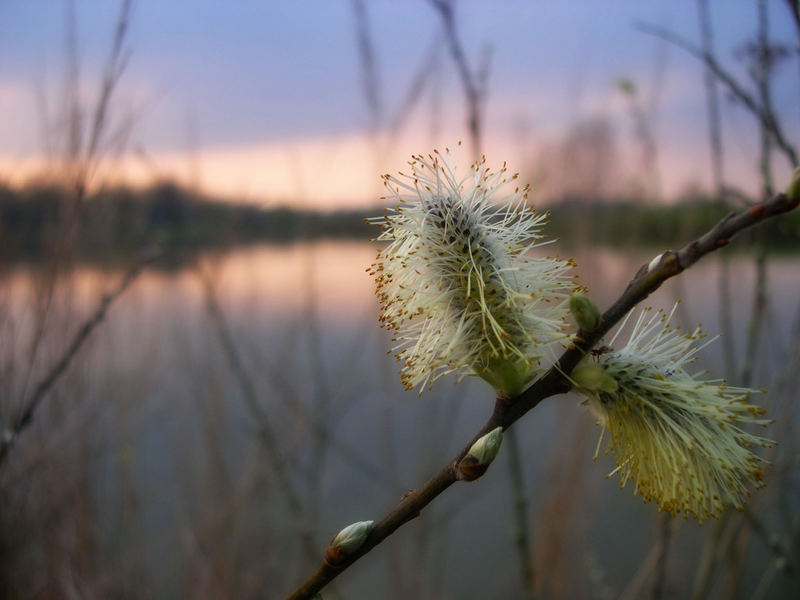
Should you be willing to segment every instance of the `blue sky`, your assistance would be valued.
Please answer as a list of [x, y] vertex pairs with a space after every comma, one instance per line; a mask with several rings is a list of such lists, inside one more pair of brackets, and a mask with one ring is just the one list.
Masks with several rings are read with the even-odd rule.
[[[363, 95], [351, 0], [222, 3], [217, 0], [137, 0], [134, 9], [129, 40], [131, 59], [115, 98], [115, 115], [132, 115], [135, 123], [128, 145], [147, 154], [161, 176], [185, 177], [193, 159], [207, 191], [263, 202], [304, 201], [323, 206], [372, 203], [380, 192], [377, 173], [401, 168], [407, 155], [467, 138], [464, 100], [453, 63], [445, 50], [440, 53], [434, 84], [427, 87], [401, 135], [376, 159], [367, 134], [369, 115]], [[549, 151], [580, 119], [603, 118], [611, 122], [622, 162], [637, 151], [626, 104], [612, 84], [620, 76], [632, 77], [645, 93], [652, 84], [659, 55], [664, 63], [661, 92], [652, 119], [665, 195], [674, 195], [691, 183], [707, 184], [708, 176], [702, 72], [697, 60], [632, 28], [637, 19], [667, 27], [692, 40], [698, 40], [696, 1], [459, 1], [456, 22], [470, 62], [474, 65], [487, 47], [492, 48], [484, 148], [491, 165], [506, 161], [520, 171]], [[43, 140], [36, 105], [36, 88], [43, 89], [55, 122], [64, 70], [65, 3], [58, 0], [29, 0], [0, 2], [0, 158], [0, 177], [35, 165]], [[425, 0], [365, 0], [376, 55], [381, 103], [386, 119], [395, 113], [416, 71], [441, 33], [441, 21]], [[110, 41], [118, 4], [109, 0], [76, 0], [82, 80], [87, 93], [94, 89]], [[746, 82], [743, 66], [733, 51], [755, 33], [755, 1], [711, 0], [717, 52], [723, 63]], [[758, 142], [752, 118], [743, 109], [725, 102], [726, 169], [733, 184], [754, 188]], [[800, 96], [800, 70], [796, 56], [781, 66], [775, 87], [776, 102], [794, 140], [798, 140], [797, 101]], [[781, 0], [769, 2], [773, 38], [796, 44], [796, 35]], [[114, 164], [119, 171], [134, 180], [148, 177], [133, 157]], [[786, 173], [783, 159], [777, 157], [778, 175]]]

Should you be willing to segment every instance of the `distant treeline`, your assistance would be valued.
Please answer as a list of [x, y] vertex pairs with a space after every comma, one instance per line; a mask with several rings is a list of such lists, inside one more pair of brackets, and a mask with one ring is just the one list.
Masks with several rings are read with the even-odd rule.
[[[30, 185], [22, 188], [0, 187], [0, 259], [22, 258], [35, 259], [46, 255], [58, 240], [70, 239], [77, 257], [120, 256], [154, 244], [189, 251], [265, 241], [284, 243], [302, 239], [339, 238], [367, 239], [378, 235], [379, 229], [364, 223], [365, 217], [379, 215], [381, 210], [332, 212], [326, 213], [280, 208], [264, 208], [202, 197], [171, 183], [163, 183], [144, 190], [125, 188], [106, 189], [88, 196], [77, 206], [66, 188], [50, 185]], [[673, 205], [646, 205], [630, 200], [599, 203], [588, 203], [578, 198], [568, 199], [550, 209], [550, 222], [546, 229], [547, 237], [560, 237], [564, 245], [590, 243], [618, 246], [623, 245], [669, 247], [692, 239], [710, 228], [720, 218], [735, 208], [697, 196]], [[770, 223], [769, 246], [784, 249], [800, 249], [800, 215], [793, 214]]]
[[[718, 201], [702, 196], [686, 197], [674, 204], [647, 204], [631, 199], [618, 199], [612, 202], [590, 203], [574, 198], [566, 199], [549, 210], [551, 214], [547, 230], [548, 236], [559, 237], [565, 244], [580, 244], [587, 243], [618, 247], [634, 246], [641, 247], [675, 248], [695, 239], [713, 227], [718, 221], [729, 213], [744, 210], [745, 204], [731, 204]], [[800, 251], [800, 215], [795, 211], [778, 219], [774, 219], [749, 231], [744, 235], [751, 241], [766, 239], [770, 248], [783, 251]], [[744, 249], [748, 246], [740, 241], [736, 248]]]
[[374, 231], [364, 222], [365, 212], [343, 211], [324, 213], [286, 208], [266, 208], [197, 196], [190, 191], [171, 183], [162, 183], [147, 189], [111, 188], [89, 195], [77, 206], [68, 190], [60, 186], [38, 185], [17, 189], [0, 186], [0, 257], [38, 258], [47, 254], [69, 228], [66, 237], [72, 240], [74, 253], [78, 256], [93, 257], [99, 254], [121, 255], [154, 245], [185, 251], [269, 241], [284, 243], [306, 238], [368, 238]]

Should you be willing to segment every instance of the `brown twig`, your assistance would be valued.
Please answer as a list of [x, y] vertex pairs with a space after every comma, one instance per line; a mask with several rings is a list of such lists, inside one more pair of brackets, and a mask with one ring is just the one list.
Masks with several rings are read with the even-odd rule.
[[772, 554], [776, 564], [780, 565], [780, 570], [789, 575], [794, 576], [793, 562], [790, 551], [781, 543], [780, 537], [769, 532], [766, 526], [756, 515], [752, 510], [746, 507], [743, 513], [744, 518], [757, 537]]
[[130, 24], [130, 16], [132, 8], [132, 0], [122, 0], [115, 28], [115, 32], [102, 78], [102, 82], [92, 121], [92, 125], [89, 131], [89, 140], [86, 152], [86, 165], [91, 165], [98, 151], [105, 127], [109, 107], [113, 93], [128, 63], [130, 56], [130, 52], [125, 50], [125, 42]]
[[704, 256], [727, 245], [734, 235], [767, 219], [793, 210], [800, 202], [800, 198], [789, 199], [782, 193], [737, 214], [732, 213], [717, 223], [710, 231], [678, 251], [666, 251], [649, 264], [642, 266], [619, 298], [604, 314], [598, 328], [592, 332], [578, 331], [574, 345], [564, 352], [555, 365], [550, 368], [545, 375], [519, 396], [515, 398], [497, 398], [493, 413], [485, 425], [462, 450], [425, 484], [405, 496], [399, 505], [375, 525], [359, 549], [335, 566], [323, 562], [317, 571], [288, 596], [288, 600], [310, 599], [330, 582], [403, 525], [418, 516], [425, 507], [459, 479], [458, 464], [478, 438], [499, 426], [507, 429], [547, 397], [568, 392], [571, 387], [568, 375], [593, 346], [636, 305], [660, 287], [663, 282], [687, 269]]
[[703, 600], [709, 597], [714, 584], [714, 577], [718, 566], [727, 548], [734, 543], [742, 522], [739, 513], [727, 512], [715, 524], [711, 537], [704, 547], [696, 573], [691, 596], [692, 600]]
[[104, 295], [100, 303], [94, 312], [80, 327], [69, 345], [36, 386], [30, 396], [23, 404], [23, 409], [10, 427], [4, 431], [0, 443], [0, 467], [6, 459], [10, 449], [23, 430], [31, 424], [35, 413], [44, 398], [67, 369], [86, 341], [96, 328], [104, 319], [113, 302], [122, 295], [138, 276], [144, 268], [159, 257], [158, 253], [151, 252], [142, 257], [134, 266], [130, 268], [118, 285], [110, 292]]
[[522, 466], [521, 454], [515, 430], [510, 430], [506, 436], [505, 442], [508, 447], [509, 467], [512, 489], [515, 528], [513, 533], [514, 541], [518, 556], [522, 578], [526, 595], [530, 598], [535, 598], [535, 582], [529, 530], [527, 516], [528, 511]]
[[[704, 81], [709, 132], [709, 143], [712, 178], [716, 198], [722, 198], [724, 191], [724, 172], [722, 131], [719, 104], [719, 97], [716, 80], [713, 70], [705, 64], [704, 73]], [[702, 49], [703, 55], [713, 56], [713, 39], [714, 39], [709, 10], [709, 0], [697, 0], [698, 16], [700, 27]]]
[[319, 304], [316, 283], [316, 263], [312, 248], [307, 248], [305, 259], [304, 291], [306, 299], [302, 318], [306, 328], [313, 391], [311, 395], [311, 411], [317, 418], [317, 422], [321, 425], [311, 443], [309, 467], [307, 475], [306, 520], [308, 526], [313, 527], [317, 518], [321, 502], [322, 491], [321, 484], [332, 437], [329, 424], [332, 412], [332, 401], [323, 348], [320, 318], [318, 308]]
[[352, 0], [356, 21], [356, 34], [359, 58], [361, 64], [362, 88], [370, 117], [370, 130], [374, 134], [377, 130], [382, 120], [382, 103], [379, 96], [380, 87], [379, 82], [375, 49], [369, 26], [369, 20], [364, 0]]
[[407, 91], [392, 117], [389, 121], [387, 147], [393, 144], [418, 102], [430, 80], [435, 79], [435, 68], [441, 52], [442, 40], [438, 35], [434, 39], [411, 80]]
[[[303, 504], [291, 478], [271, 423], [264, 408], [259, 400], [256, 388], [247, 370], [231, 333], [224, 314], [217, 299], [213, 281], [209, 275], [201, 272], [200, 274], [204, 289], [206, 310], [213, 322], [219, 342], [250, 412], [257, 424], [260, 441], [265, 449], [269, 460], [278, 480], [278, 486], [285, 498], [289, 508], [298, 525], [302, 522], [304, 515]], [[311, 554], [311, 544], [310, 531], [304, 530], [302, 537], [303, 547]]]
[[666, 584], [666, 569], [672, 530], [672, 516], [666, 513], [661, 515], [657, 556], [655, 564], [655, 573], [652, 596], [653, 600], [661, 600], [664, 596]]
[[796, 32], [798, 37], [796, 51], [800, 55], [800, 0], [785, 0], [788, 9], [795, 25]]
[[[132, 0], [122, 0], [111, 50], [101, 84], [101, 93], [93, 109], [92, 124], [89, 134], [90, 141], [86, 152], [82, 150], [84, 137], [80, 87], [80, 64], [78, 50], [76, 9], [74, 1], [66, 4], [66, 31], [65, 50], [67, 75], [62, 104], [65, 108], [67, 125], [63, 158], [70, 178], [68, 182], [71, 193], [68, 199], [66, 214], [62, 216], [57, 233], [54, 237], [47, 266], [48, 276], [42, 290], [37, 296], [37, 318], [28, 355], [28, 372], [23, 390], [24, 396], [41, 348], [53, 299], [55, 283], [59, 273], [71, 259], [73, 238], [77, 224], [78, 211], [85, 199], [91, 173], [96, 167], [101, 157], [99, 143], [107, 127], [109, 105], [114, 91], [124, 70], [128, 54], [123, 57], [122, 51], [128, 30]], [[48, 112], [44, 83], [37, 87], [37, 104], [45, 155], [51, 158], [54, 154], [56, 132], [52, 130], [52, 120]], [[0, 457], [4, 456], [6, 445], [0, 447]]]
[[[756, 258], [756, 278], [753, 305], [749, 327], [744, 363], [741, 376], [741, 385], [750, 386], [755, 372], [759, 345], [768, 303], [767, 264], [768, 231], [762, 229], [758, 236], [758, 252]], [[765, 0], [758, 0], [758, 15], [757, 56], [753, 70], [753, 76], [758, 88], [759, 98], [763, 106], [771, 107], [769, 47], [768, 34], [767, 9]], [[762, 192], [764, 198], [771, 196], [774, 189], [771, 164], [773, 133], [762, 124], [760, 131], [761, 142], [760, 167], [762, 182]]]
[[92, 108], [91, 123], [84, 137], [82, 111], [79, 84], [79, 66], [75, 34], [76, 24], [74, 3], [69, 3], [67, 51], [69, 76], [66, 90], [69, 115], [69, 133], [67, 143], [67, 166], [72, 179], [73, 192], [72, 219], [76, 216], [79, 208], [85, 198], [90, 179], [97, 168], [102, 155], [101, 144], [108, 129], [109, 112], [113, 95], [128, 63], [131, 53], [126, 47], [132, 9], [132, 0], [121, 0], [113, 38], [101, 79], [98, 97]]
[[467, 102], [468, 120], [468, 130], [470, 134], [473, 154], [476, 160], [480, 160], [483, 107], [487, 93], [487, 85], [489, 70], [489, 52], [486, 52], [483, 61], [479, 67], [473, 70], [468, 64], [462, 43], [459, 39], [456, 28], [454, 10], [454, 0], [429, 0], [430, 4], [438, 11], [443, 23], [445, 36], [452, 58], [456, 65]]
[[756, 260], [756, 277], [752, 312], [748, 328], [747, 342], [745, 349], [745, 356], [739, 380], [742, 385], [747, 387], [752, 384], [753, 376], [757, 366], [758, 352], [768, 300], [767, 295], [767, 272], [766, 249], [766, 240], [762, 239], [759, 242], [759, 248]]
[[[258, 440], [262, 445], [278, 481], [278, 487], [285, 500], [301, 541], [301, 551], [308, 561], [313, 561], [316, 557], [312, 528], [307, 518], [307, 504], [300, 495], [288, 469], [286, 457], [282, 450], [272, 422], [260, 400], [258, 393], [231, 331], [224, 312], [217, 298], [213, 279], [208, 272], [198, 271], [204, 289], [206, 310], [213, 322], [219, 342], [257, 428]], [[326, 431], [315, 436], [315, 440], [321, 440], [324, 435], [325, 445], [330, 436], [323, 422], [319, 425]]]
[[772, 133], [775, 143], [786, 156], [791, 165], [796, 168], [798, 164], [798, 158], [796, 150], [787, 140], [771, 106], [761, 104], [736, 81], [719, 63], [713, 55], [699, 48], [687, 40], [665, 29], [645, 23], [636, 23], [635, 27], [640, 31], [663, 39], [682, 49], [704, 62], [713, 73], [728, 89], [734, 97], [738, 100], [758, 118], [764, 127]]
[[785, 0], [791, 15], [796, 27], [799, 38], [800, 38], [800, 2], [797, 0]]

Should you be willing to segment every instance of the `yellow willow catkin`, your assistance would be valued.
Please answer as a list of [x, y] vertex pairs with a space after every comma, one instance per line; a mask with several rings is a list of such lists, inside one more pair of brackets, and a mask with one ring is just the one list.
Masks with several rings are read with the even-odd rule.
[[[746, 401], [755, 390], [728, 386], [722, 380], [704, 380], [684, 370], [702, 348], [695, 343], [704, 336], [699, 328], [688, 335], [668, 326], [675, 308], [668, 315], [646, 309], [641, 312], [626, 344], [618, 350], [606, 348], [604, 352], [585, 358], [573, 373], [577, 391], [586, 397], [586, 402], [599, 417], [600, 426], [611, 432], [610, 449], [619, 465], [611, 474], [619, 474], [621, 488], [630, 480], [645, 502], [653, 499], [664, 511], [698, 519], [701, 523], [710, 517], [718, 517], [727, 506], [742, 509], [751, 487], [762, 487], [762, 459], [751, 450], [756, 446], [770, 447], [771, 441], [743, 430], [749, 424], [766, 425], [771, 422], [760, 418], [764, 410]], [[621, 327], [609, 345], [613, 346]]]
[[568, 311], [568, 299], [575, 286], [567, 272], [574, 264], [569, 260], [529, 256], [529, 251], [543, 245], [540, 229], [547, 217], [527, 207], [527, 187], [516, 186], [517, 174], [509, 177], [505, 166], [495, 173], [485, 166], [485, 159], [459, 174], [455, 159], [449, 152], [413, 157], [410, 175], [385, 176], [385, 186], [397, 204], [384, 216], [369, 220], [385, 228], [377, 240], [389, 242], [371, 269], [375, 276], [383, 326], [395, 333], [393, 352], [404, 365], [400, 377], [408, 389], [429, 384], [446, 373], [471, 374], [485, 378], [504, 396], [518, 395], [541, 372], [548, 345], [567, 339], [565, 317]]

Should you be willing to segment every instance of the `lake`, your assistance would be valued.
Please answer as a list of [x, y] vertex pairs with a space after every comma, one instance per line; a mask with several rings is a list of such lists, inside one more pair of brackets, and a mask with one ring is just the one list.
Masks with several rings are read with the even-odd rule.
[[[260, 245], [202, 255], [180, 268], [146, 270], [118, 301], [38, 411], [34, 425], [22, 435], [0, 477], [5, 505], [4, 575], [24, 598], [67, 587], [82, 597], [213, 598], [282, 598], [315, 569], [331, 536], [350, 522], [381, 517], [452, 458], [490, 416], [494, 394], [481, 380], [442, 378], [421, 395], [402, 390], [387, 333], [379, 328], [373, 282], [366, 272], [377, 251], [370, 243], [317, 241], [278, 246]], [[662, 516], [606, 476], [615, 467], [611, 455], [591, 461], [600, 430], [575, 396], [548, 398], [514, 427], [521, 457], [534, 571], [545, 597], [618, 598], [649, 594], [653, 552], [662, 530]], [[514, 497], [506, 448], [480, 481], [453, 485], [424, 512], [341, 576], [324, 598], [525, 598], [515, 544]], [[78, 265], [48, 292], [50, 279], [40, 266], [8, 267], [0, 280], [3, 414], [10, 414], [52, 363], [122, 272]], [[780, 420], [766, 433], [781, 443], [770, 455], [769, 487], [753, 496], [752, 511], [770, 532], [782, 533], [800, 509], [797, 405], [800, 262], [797, 255], [779, 255], [768, 261], [766, 308], [753, 364], [753, 386], [772, 391], [756, 399]], [[646, 304], [667, 309], [680, 297], [675, 320], [687, 329], [699, 323], [712, 336], [723, 330], [719, 297], [722, 253], [705, 259], [661, 288]], [[724, 375], [723, 346], [730, 344], [741, 372], [757, 279], [754, 257], [728, 249], [725, 258], [731, 276], [731, 331], [704, 351], [698, 367]], [[580, 280], [605, 309], [649, 256], [638, 250], [578, 249], [574, 253]], [[668, 597], [690, 597], [703, 547], [719, 528], [715, 522], [698, 525], [678, 519], [674, 524], [666, 574]], [[774, 571], [769, 549], [752, 532], [739, 540], [738, 582], [745, 598], [762, 589], [768, 599], [794, 590], [790, 579]]]

